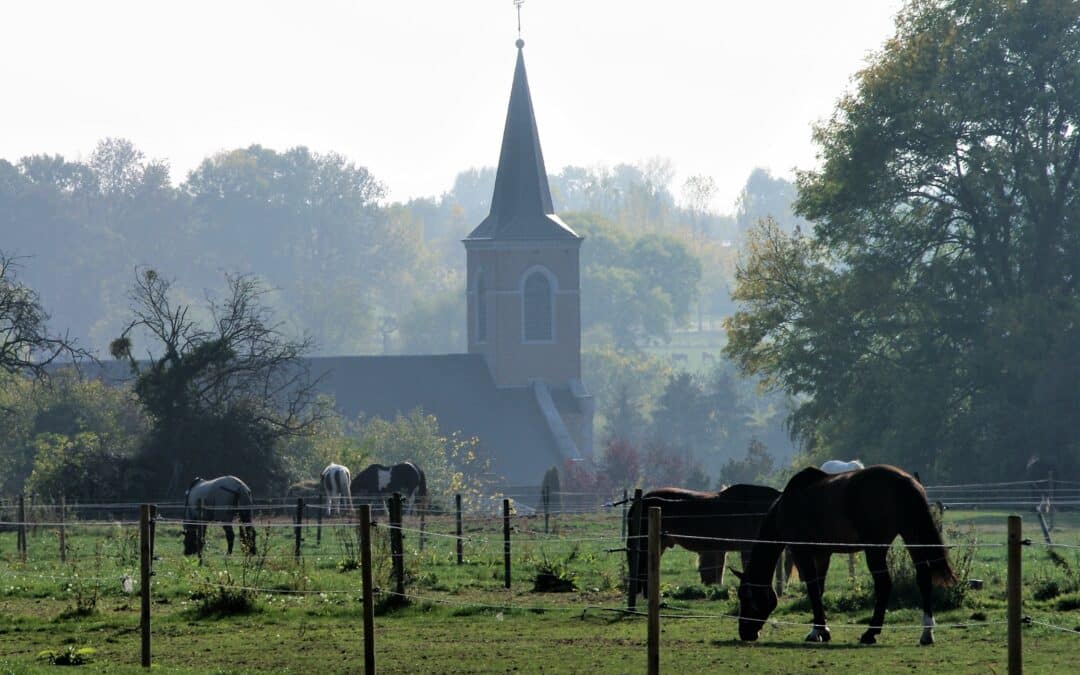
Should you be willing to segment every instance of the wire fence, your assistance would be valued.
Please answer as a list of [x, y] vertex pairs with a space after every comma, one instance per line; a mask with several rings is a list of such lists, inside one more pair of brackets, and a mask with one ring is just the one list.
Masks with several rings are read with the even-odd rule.
[[[154, 551], [154, 578], [149, 584], [161, 592], [178, 592], [193, 585], [251, 593], [259, 597], [326, 598], [359, 603], [366, 601], [355, 577], [318, 577], [311, 588], [285, 575], [303, 565], [334, 567], [352, 552], [346, 550], [359, 525], [352, 517], [325, 517], [319, 521], [311, 520], [306, 506], [298, 512], [295, 504], [258, 504], [251, 507], [252, 526], [264, 537], [276, 537], [282, 546], [289, 540], [272, 533], [291, 530], [296, 535], [299, 554], [264, 551], [255, 555], [266, 568], [267, 583], [237, 581], [234, 577], [214, 578], [218, 560], [239, 575], [247, 559], [210, 549], [203, 554], [204, 567], [180, 555], [172, 536], [186, 526], [223, 526], [218, 519], [184, 519], [183, 504], [165, 503], [154, 520], [158, 545]], [[374, 592], [374, 596], [456, 607], [483, 607], [507, 611], [579, 612], [598, 611], [643, 615], [632, 603], [515, 603], [510, 593], [493, 585], [490, 570], [498, 565], [508, 543], [500, 529], [508, 520], [485, 509], [459, 515], [450, 508], [419, 509], [399, 524], [377, 519], [373, 531], [407, 538], [409, 546], [399, 554], [415, 578], [429, 565], [453, 565], [454, 547], [465, 547], [470, 560], [481, 563], [477, 579], [487, 579], [486, 593], [506, 593], [506, 602], [486, 602], [457, 597], [414, 582], [407, 592], [395, 591], [387, 580]], [[95, 554], [87, 551], [86, 537], [121, 539], [122, 533], [139, 527], [139, 520], [94, 518], [95, 513], [131, 514], [140, 505], [110, 503], [60, 506], [38, 503], [26, 511], [31, 517], [0, 519], [0, 529], [65, 530], [82, 538], [82, 552], [64, 575], [49, 542], [37, 541], [27, 562], [12, 560], [9, 546], [0, 542], [0, 595], [21, 584], [53, 584], [60, 590], [76, 584], [112, 585], [113, 591], [137, 595], [141, 588], [132, 582], [136, 558], [129, 553], [124, 574], [102, 574], [87, 563]], [[625, 587], [633, 580], [620, 549], [606, 546], [647, 541], [647, 535], [626, 534], [624, 509], [600, 503], [591, 511], [553, 511], [546, 514], [557, 522], [549, 532], [537, 528], [544, 516], [533, 513], [510, 516], [516, 564], [536, 567], [541, 551], [579, 554], [584, 548], [591, 557], [619, 552], [616, 581]], [[683, 539], [743, 547], [761, 543], [788, 546], [813, 545], [825, 547], [916, 549], [935, 545], [898, 542], [830, 542], [693, 535], [663, 532]], [[739, 620], [738, 614], [669, 606], [659, 617], [674, 620]], [[981, 540], [949, 541], [944, 546], [972, 552], [1005, 548], [1004, 532], [981, 533]], [[1067, 635], [1080, 634], [1080, 630], [1058, 625], [1052, 616], [1025, 617], [1024, 623]], [[1006, 622], [997, 619], [939, 623], [937, 629], [996, 627]], [[1080, 539], [1076, 541], [1025, 542], [1045, 549], [1080, 550]], [[310, 532], [326, 530], [328, 547], [337, 547], [337, 551], [312, 550]], [[389, 569], [391, 553], [385, 542], [374, 564]], [[768, 625], [814, 628], [814, 624], [775, 618]], [[923, 624], [886, 624], [885, 629], [927, 629]], [[866, 630], [866, 624], [830, 624], [830, 628]], [[972, 486], [942, 486], [954, 490], [971, 490]], [[1015, 482], [990, 487], [1015, 489]], [[527, 577], [520, 572], [514, 577], [519, 585]], [[996, 504], [996, 500], [985, 498], [979, 504]], [[575, 521], [585, 517], [588, 528]], [[687, 580], [686, 570], [675, 576]], [[53, 517], [62, 510], [66, 518]], [[1030, 499], [1010, 503], [1028, 504]], [[86, 520], [75, 514], [86, 512]], [[734, 514], [738, 517], [763, 514]]]

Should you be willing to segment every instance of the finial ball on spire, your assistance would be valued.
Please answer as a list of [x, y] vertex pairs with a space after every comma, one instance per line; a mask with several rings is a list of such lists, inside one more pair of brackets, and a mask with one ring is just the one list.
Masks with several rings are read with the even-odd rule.
[[524, 44], [525, 44], [523, 39], [519, 38], [518, 38], [515, 43], [516, 47], [519, 49], [523, 48]]

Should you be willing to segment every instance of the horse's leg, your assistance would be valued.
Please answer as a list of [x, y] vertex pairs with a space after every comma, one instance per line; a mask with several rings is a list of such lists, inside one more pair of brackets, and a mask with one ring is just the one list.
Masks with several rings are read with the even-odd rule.
[[929, 564], [925, 563], [915, 562], [916, 572], [916, 579], [920, 592], [924, 611], [923, 620], [924, 628], [919, 641], [920, 645], [926, 646], [934, 643], [933, 629], [936, 624], [933, 616], [932, 601], [932, 578]]
[[831, 634], [828, 628], [822, 600], [825, 578], [828, 570], [829, 554], [823, 554], [811, 551], [806, 551], [802, 553], [803, 562], [799, 565], [801, 574], [805, 576], [808, 595], [810, 600], [813, 614], [813, 627], [805, 639], [810, 642], [827, 642], [831, 640]]
[[724, 553], [723, 551], [716, 551], [706, 550], [698, 553], [698, 568], [700, 579], [702, 583], [708, 585], [717, 583], [718, 576], [722, 578]]
[[892, 584], [887, 565], [887, 550], [883, 547], [868, 547], [865, 551], [867, 566], [874, 580], [875, 602], [875, 608], [868, 628], [860, 638], [860, 642], [864, 644], [874, 644], [877, 636], [881, 631], [889, 597], [892, 589]]
[[227, 524], [227, 525], [222, 526], [226, 536], [227, 546], [227, 554], [231, 555], [233, 551], [234, 540], [235, 536], [232, 526]]

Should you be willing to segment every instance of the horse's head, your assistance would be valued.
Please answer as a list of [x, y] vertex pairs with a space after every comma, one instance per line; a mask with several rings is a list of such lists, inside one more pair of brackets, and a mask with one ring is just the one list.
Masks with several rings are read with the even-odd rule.
[[183, 551], [184, 555], [193, 555], [199, 552], [199, 526], [191, 523], [185, 523], [183, 527]]
[[771, 586], [767, 584], [753, 584], [746, 579], [744, 573], [731, 569], [732, 573], [736, 575], [740, 580], [738, 595], [740, 601], [739, 624], [739, 636], [742, 641], [755, 641], [758, 637], [761, 629], [765, 621], [775, 608], [778, 602], [777, 596]]

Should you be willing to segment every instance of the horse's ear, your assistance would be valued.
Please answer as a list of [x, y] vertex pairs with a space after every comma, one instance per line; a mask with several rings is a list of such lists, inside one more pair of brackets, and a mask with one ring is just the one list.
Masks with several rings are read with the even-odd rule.
[[741, 571], [729, 566], [728, 568], [731, 573], [737, 577], [740, 581], [744, 580], [744, 573]]

